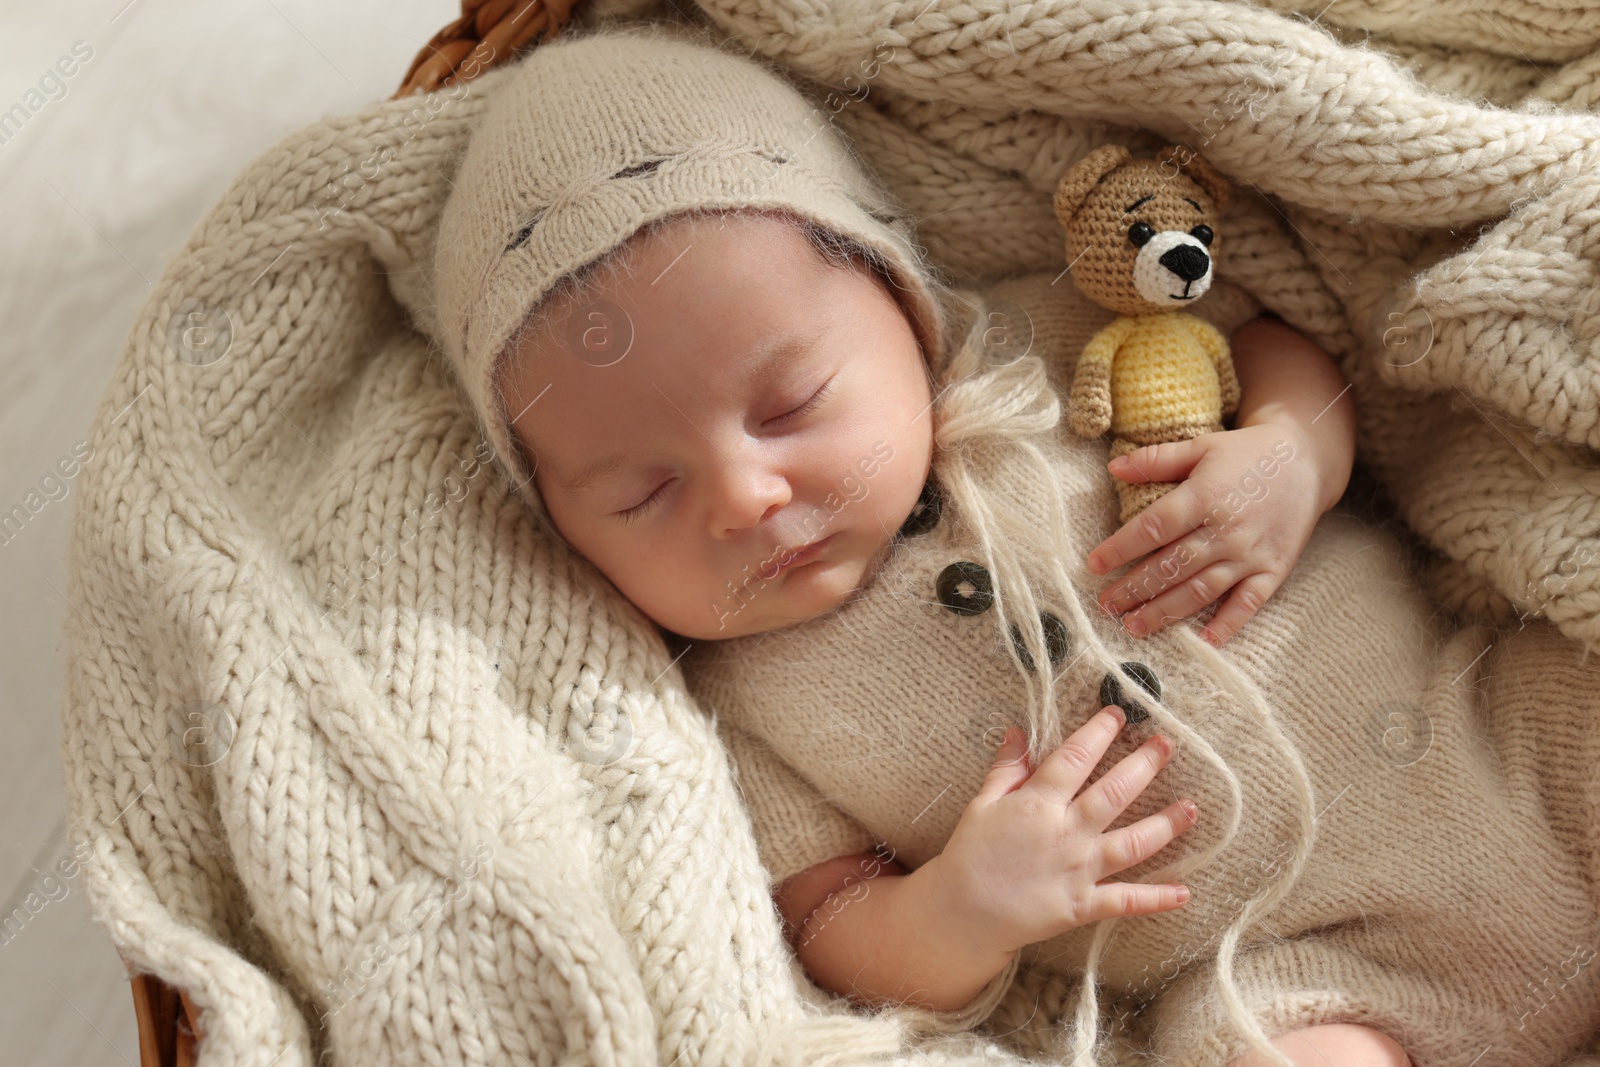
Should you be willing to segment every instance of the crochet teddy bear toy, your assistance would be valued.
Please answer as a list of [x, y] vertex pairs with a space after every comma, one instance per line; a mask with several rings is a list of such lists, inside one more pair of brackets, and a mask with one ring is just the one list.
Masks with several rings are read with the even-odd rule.
[[[1081, 293], [1120, 316], [1093, 336], [1079, 357], [1068, 402], [1068, 422], [1073, 432], [1088, 439], [1112, 430], [1111, 459], [1150, 444], [1181, 440], [1225, 429], [1221, 421], [1237, 411], [1239, 388], [1226, 338], [1211, 324], [1180, 309], [1209, 290], [1217, 251], [1217, 229], [1229, 192], [1227, 180], [1196, 152], [1182, 144], [1165, 147], [1152, 159], [1134, 160], [1126, 146], [1109, 143], [1090, 152], [1064, 175], [1054, 195], [1054, 210], [1063, 227], [1071, 275]], [[1116, 480], [1124, 523], [1179, 483], [1172, 482], [1127, 483]]]

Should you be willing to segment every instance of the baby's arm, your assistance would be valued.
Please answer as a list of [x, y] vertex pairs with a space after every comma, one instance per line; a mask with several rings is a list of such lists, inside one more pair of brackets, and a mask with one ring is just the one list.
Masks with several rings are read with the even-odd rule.
[[887, 1002], [914, 1004], [938, 1011], [956, 1011], [969, 1004], [986, 985], [1007, 966], [1016, 953], [976, 942], [960, 916], [941, 915], [934, 895], [928, 892], [935, 865], [931, 862], [908, 874], [903, 864], [866, 852], [827, 860], [788, 878], [774, 893], [788, 935], [803, 965], [817, 984], [836, 993], [851, 994], [874, 1006]]
[[837, 857], [791, 876], [774, 893], [801, 962], [819, 986], [874, 1004], [901, 1002], [943, 1011], [959, 1011], [1007, 967], [1020, 947], [1104, 918], [1169, 910], [1184, 904], [1188, 891], [1181, 886], [1115, 882], [1108, 877], [1145, 860], [1195, 823], [1193, 803], [1182, 800], [1125, 828], [1106, 830], [1170, 759], [1172, 744], [1163, 736], [1152, 737], [1086, 788], [1084, 783], [1126, 720], [1119, 708], [1108, 705], [1030, 769], [1019, 729], [1010, 727], [992, 768], [940, 854], [908, 874], [902, 865], [868, 853]]
[[1314, 342], [1282, 321], [1259, 316], [1238, 327], [1229, 339], [1241, 393], [1234, 429], [1137, 450], [1110, 463], [1109, 472], [1125, 481], [1182, 482], [1091, 551], [1087, 569], [1099, 575], [1138, 560], [1131, 570], [1100, 593], [1099, 604], [1139, 637], [1222, 601], [1202, 635], [1217, 646], [1231, 638], [1287, 578], [1319, 519], [1345, 492], [1354, 458], [1355, 415], [1345, 380], [1331, 358]]
[[1319, 517], [1344, 495], [1353, 465], [1355, 442], [1355, 407], [1346, 394], [1349, 386], [1331, 357], [1310, 339], [1281, 320], [1260, 315], [1237, 328], [1230, 341], [1242, 396], [1235, 421], [1236, 428], [1273, 423], [1301, 432], [1302, 447], [1317, 469]]

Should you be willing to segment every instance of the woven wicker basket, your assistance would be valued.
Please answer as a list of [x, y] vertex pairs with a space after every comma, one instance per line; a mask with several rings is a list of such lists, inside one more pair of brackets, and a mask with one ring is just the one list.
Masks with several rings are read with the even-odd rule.
[[[462, 0], [462, 16], [442, 28], [418, 53], [391, 99], [428, 91], [477, 75], [556, 35], [583, 0]], [[185, 992], [172, 988], [154, 974], [138, 974], [130, 979], [138, 1027], [141, 1067], [193, 1067], [202, 1037], [197, 1011]], [[460, 69], [471, 61], [468, 74]]]
[[[462, 0], [463, 15], [439, 31], [417, 55], [392, 99], [450, 84], [458, 78], [467, 79], [512, 57], [521, 50], [556, 35], [582, 0]], [[460, 68], [471, 60], [472, 74], [461, 75]]]

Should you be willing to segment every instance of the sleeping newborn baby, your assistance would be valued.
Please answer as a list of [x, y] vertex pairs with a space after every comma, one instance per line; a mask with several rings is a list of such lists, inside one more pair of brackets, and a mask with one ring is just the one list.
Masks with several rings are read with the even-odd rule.
[[[1414, 584], [1397, 540], [1335, 508], [1350, 472], [1354, 422], [1339, 374], [1323, 351], [1222, 280], [1191, 310], [1230, 334], [1242, 392], [1234, 429], [1141, 454], [1108, 473], [1108, 445], [1066, 433], [1059, 402], [1084, 343], [1113, 316], [1044, 273], [956, 290], [941, 284], [913, 244], [909, 220], [799, 92], [758, 64], [657, 31], [553, 41], [503, 76], [471, 142], [440, 225], [437, 273], [447, 354], [534, 521], [569, 544], [660, 630], [729, 749], [786, 930], [816, 984], [864, 1004], [902, 1007], [930, 1031], [982, 1026], [1055, 1062], [1109, 1041], [1173, 1064], [1564, 1064], [1599, 1025], [1597, 879], [1596, 696], [1574, 648], [1543, 624], [1505, 635], [1442, 621]], [[1118, 525], [1112, 476], [1178, 482], [1152, 523]], [[549, 99], [593, 101], [592, 122], [570, 123]]]

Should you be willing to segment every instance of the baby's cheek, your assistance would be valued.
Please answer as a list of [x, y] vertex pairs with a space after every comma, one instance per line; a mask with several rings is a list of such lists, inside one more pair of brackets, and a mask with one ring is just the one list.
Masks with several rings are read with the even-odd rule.
[[841, 479], [838, 491], [844, 499], [852, 503], [858, 503], [867, 497], [869, 491], [866, 482], [857, 476], [855, 472], [848, 473]]

